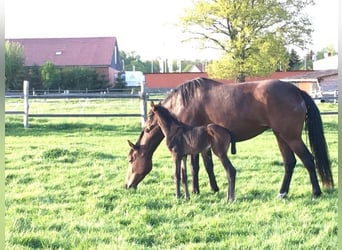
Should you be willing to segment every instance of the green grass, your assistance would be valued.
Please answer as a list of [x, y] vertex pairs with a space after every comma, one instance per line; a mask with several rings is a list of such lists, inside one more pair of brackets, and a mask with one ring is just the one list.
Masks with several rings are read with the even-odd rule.
[[[30, 119], [30, 129], [24, 129], [21, 116], [6, 116], [5, 165], [6, 249], [297, 249], [337, 249], [337, 189], [324, 193], [320, 199], [312, 199], [309, 177], [302, 164], [298, 162], [291, 184], [289, 198], [282, 200], [276, 198], [283, 175], [281, 158], [274, 135], [269, 131], [251, 140], [237, 144], [237, 154], [230, 157], [237, 170], [236, 203], [226, 204], [227, 182], [223, 168], [216, 157], [214, 164], [220, 192], [214, 195], [210, 190], [207, 176], [202, 163], [200, 173], [200, 195], [191, 195], [190, 200], [176, 200], [174, 196], [173, 161], [163, 141], [153, 156], [154, 169], [140, 184], [137, 191], [125, 190], [123, 186], [127, 169], [128, 139], [136, 141], [140, 132], [140, 118], [58, 118]], [[70, 113], [81, 112], [83, 106], [89, 112], [123, 112], [136, 108], [119, 100], [111, 101], [92, 101], [87, 103], [72, 101]], [[337, 153], [338, 143], [337, 116], [323, 116], [336, 188], [338, 166]], [[31, 107], [32, 111], [38, 113], [50, 110], [60, 114], [67, 105], [66, 101], [41, 103], [37, 100]], [[320, 110], [337, 110], [336, 106], [332, 104], [320, 104]], [[16, 105], [11, 99], [6, 105], [6, 110]]]

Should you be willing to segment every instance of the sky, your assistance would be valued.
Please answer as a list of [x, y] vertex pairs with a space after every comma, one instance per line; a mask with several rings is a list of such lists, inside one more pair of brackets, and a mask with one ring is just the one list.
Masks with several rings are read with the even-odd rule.
[[[198, 59], [202, 60], [218, 58], [218, 54], [211, 50], [200, 49], [196, 43], [183, 42], [186, 36], [179, 27], [179, 19], [184, 13], [185, 9], [191, 7], [193, 0], [127, 0], [121, 1], [115, 0], [5, 0], [5, 38], [76, 37], [113, 36], [117, 38], [119, 49], [126, 52], [134, 51], [143, 59], [148, 60], [161, 58], [174, 59]], [[336, 51], [338, 40], [338, 0], [316, 0], [316, 6], [306, 10], [311, 18], [315, 30], [313, 34], [313, 45], [309, 48], [315, 51], [321, 50], [329, 45], [333, 45]]]

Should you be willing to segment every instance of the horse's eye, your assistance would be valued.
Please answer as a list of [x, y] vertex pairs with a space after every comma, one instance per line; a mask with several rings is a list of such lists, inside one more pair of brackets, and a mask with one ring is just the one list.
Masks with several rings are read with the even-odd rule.
[[146, 126], [145, 129], [146, 132], [149, 133], [151, 129], [150, 126]]

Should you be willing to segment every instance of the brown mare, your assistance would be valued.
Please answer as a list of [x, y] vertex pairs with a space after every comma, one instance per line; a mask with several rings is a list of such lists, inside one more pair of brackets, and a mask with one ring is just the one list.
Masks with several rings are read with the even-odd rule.
[[[164, 107], [160, 105], [155, 105], [152, 101], [151, 106], [151, 111], [156, 117], [158, 124], [166, 138], [166, 144], [172, 155], [174, 160], [175, 170], [174, 175], [176, 186], [176, 197], [180, 198], [180, 180], [182, 179], [185, 191], [185, 198], [189, 198], [189, 194], [187, 182], [186, 163], [187, 155], [192, 155], [208, 151], [211, 148], [215, 155], [217, 155], [226, 170], [229, 186], [227, 194], [227, 200], [232, 202], [234, 199], [235, 179], [236, 171], [227, 157], [227, 153], [231, 140], [232, 142], [232, 152], [235, 152], [234, 139], [233, 141], [229, 130], [216, 124], [212, 123], [206, 126], [197, 126], [195, 127], [187, 125], [181, 122]], [[181, 162], [183, 163], [181, 168]]]
[[[283, 159], [285, 173], [278, 197], [286, 197], [289, 191], [289, 187], [296, 161], [295, 154], [300, 158], [308, 172], [312, 186], [313, 195], [317, 197], [321, 195], [321, 190], [318, 182], [315, 165], [324, 187], [333, 188], [333, 180], [326, 142], [324, 135], [322, 122], [318, 108], [309, 95], [292, 84], [276, 80], [235, 84], [223, 84], [210, 79], [198, 78], [184, 83], [171, 92], [168, 97], [162, 101], [162, 105], [172, 112], [183, 123], [195, 126], [200, 126], [212, 123], [218, 124], [232, 131], [236, 141], [243, 141], [254, 137], [271, 128], [277, 140]], [[138, 184], [152, 169], [152, 155], [164, 137], [154, 116], [150, 114], [145, 127], [135, 145], [131, 144], [131, 149], [128, 156], [129, 166], [125, 184], [127, 188], [136, 188]], [[212, 161], [210, 153], [202, 153], [204, 164], [208, 173], [211, 187], [214, 191], [218, 191], [213, 169]], [[192, 157], [193, 192], [199, 192], [198, 180], [199, 160], [197, 155]], [[301, 137], [304, 123], [308, 131], [309, 140], [313, 155], [308, 150]]]

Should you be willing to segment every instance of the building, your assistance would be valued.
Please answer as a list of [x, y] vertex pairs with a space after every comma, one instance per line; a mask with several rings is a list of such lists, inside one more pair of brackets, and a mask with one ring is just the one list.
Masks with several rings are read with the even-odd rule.
[[[179, 85], [186, 81], [199, 77], [203, 77], [210, 78], [206, 72], [185, 72], [183, 73], [149, 73], [145, 74], [146, 84], [147, 88], [175, 88]], [[246, 81], [257, 81], [269, 79], [279, 79], [291, 77], [301, 75], [307, 71], [289, 71], [287, 72], [275, 72], [269, 76], [261, 77], [247, 77]], [[214, 79], [223, 83], [235, 83], [235, 80], [231, 79]]]
[[328, 56], [324, 58], [313, 62], [313, 69], [316, 70], [337, 70], [338, 66], [338, 55], [333, 55], [335, 56]]
[[35, 65], [42, 66], [47, 62], [51, 62], [58, 67], [65, 67], [78, 66], [94, 68], [98, 73], [113, 86], [117, 75], [122, 69], [120, 55], [117, 40], [115, 37], [89, 37], [87, 38], [40, 38], [18, 39], [7, 39], [11, 42], [17, 42], [23, 46], [25, 58], [25, 67], [31, 67]]
[[[275, 72], [268, 76], [260, 77], [247, 77], [246, 81], [258, 81], [270, 79], [281, 79], [284, 81], [291, 82], [309, 94], [313, 97], [320, 98], [323, 100], [329, 99], [338, 94], [338, 74], [337, 70], [316, 70], [312, 71], [297, 71]], [[145, 74], [146, 86], [151, 89], [172, 89], [185, 82], [199, 77], [209, 78], [208, 74], [204, 72], [185, 72], [183, 73], [151, 73]], [[214, 79], [220, 82], [231, 84], [236, 82], [231, 79]]]

